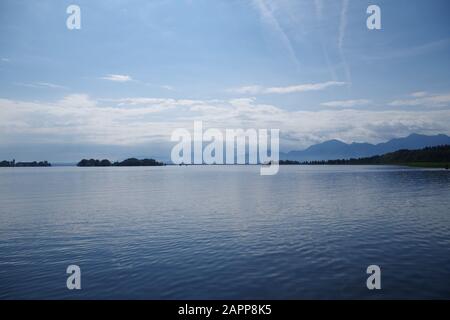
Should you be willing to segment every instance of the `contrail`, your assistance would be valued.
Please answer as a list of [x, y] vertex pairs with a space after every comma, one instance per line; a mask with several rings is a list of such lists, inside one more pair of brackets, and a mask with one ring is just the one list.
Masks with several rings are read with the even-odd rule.
[[314, 6], [315, 4], [317, 18], [320, 20], [322, 19], [323, 4], [322, 0], [314, 0]]
[[[334, 81], [337, 80], [336, 72], [335, 71], [331, 64], [328, 52], [325, 43], [324, 43], [322, 31], [321, 30], [319, 31], [320, 37], [320, 41], [322, 49], [323, 54], [329, 71], [331, 76], [331, 77]], [[314, 4], [316, 11], [316, 17], [318, 21], [318, 23], [322, 23], [323, 11], [323, 4], [322, 0], [314, 0]]]
[[347, 24], [347, 13], [349, 4], [349, 0], [343, 0], [342, 2], [342, 6], [340, 20], [339, 32], [338, 41], [338, 47], [343, 65], [345, 70], [347, 83], [348, 82], [351, 86], [351, 75], [350, 70], [345, 58], [343, 50], [343, 47], [345, 36]]
[[257, 8], [262, 18], [266, 23], [272, 27], [275, 32], [279, 37], [286, 48], [288, 52], [290, 57], [297, 67], [300, 67], [300, 64], [295, 53], [295, 51], [289, 38], [280, 25], [278, 21], [269, 9], [265, 0], [253, 0], [253, 2]]

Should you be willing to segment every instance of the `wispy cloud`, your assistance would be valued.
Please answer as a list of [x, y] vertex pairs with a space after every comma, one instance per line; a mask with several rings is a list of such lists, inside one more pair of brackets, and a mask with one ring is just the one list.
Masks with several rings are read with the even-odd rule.
[[417, 91], [419, 92], [415, 92], [410, 95], [414, 97], [417, 98], [428, 96], [427, 95], [428, 93], [424, 91]]
[[101, 79], [116, 82], [126, 82], [133, 81], [132, 77], [128, 75], [112, 74], [108, 74], [108, 75], [101, 77]]
[[163, 85], [160, 87], [166, 90], [172, 91], [176, 89], [172, 86], [168, 85]]
[[450, 104], [450, 93], [444, 94], [434, 95], [430, 95], [424, 92], [412, 93], [413, 99], [405, 99], [395, 100], [389, 103], [390, 106], [410, 106], [433, 107], [448, 107]]
[[163, 89], [166, 90], [171, 91], [175, 90], [174, 86], [157, 84], [143, 81], [139, 79], [135, 79], [130, 76], [131, 75], [113, 74], [109, 74], [100, 78], [100, 79], [119, 83], [132, 82], [136, 84]]
[[346, 82], [332, 81], [327, 82], [308, 84], [301, 84], [289, 86], [277, 87], [266, 87], [255, 85], [245, 86], [229, 90], [232, 92], [240, 94], [249, 94], [253, 95], [260, 94], [283, 94], [298, 93], [312, 91], [318, 91], [326, 89], [330, 87], [343, 86], [347, 84]]
[[36, 84], [39, 86], [51, 88], [58, 89], [66, 89], [67, 87], [60, 85], [47, 82], [37, 82]]
[[252, 95], [264, 93], [265, 92], [265, 88], [261, 86], [255, 85], [247, 85], [249, 86], [244, 86], [227, 90], [232, 93], [243, 94], [248, 94]]
[[285, 94], [286, 93], [304, 92], [311, 91], [317, 91], [326, 89], [330, 87], [337, 86], [342, 86], [346, 85], [346, 82], [333, 81], [329, 81], [329, 82], [318, 83], [312, 84], [302, 84], [293, 86], [281, 87], [277, 87], [267, 88], [266, 92], [269, 93]]
[[2, 56], [1, 61], [6, 63], [11, 61], [9, 60], [11, 59], [7, 58], [3, 57]]
[[390, 50], [383, 50], [382, 54], [372, 55], [368, 54], [361, 58], [364, 60], [371, 61], [394, 59], [400, 59], [428, 54], [432, 52], [448, 50], [448, 48], [450, 45], [450, 37], [414, 46], [411, 46], [406, 48], [394, 49], [395, 44], [388, 44]]
[[60, 85], [52, 83], [46, 82], [39, 82], [27, 83], [15, 82], [12, 84], [19, 86], [33, 88], [42, 88], [61, 89], [67, 89], [67, 87]]
[[366, 99], [357, 99], [353, 100], [345, 100], [331, 101], [323, 103], [321, 103], [322, 106], [331, 107], [349, 108], [358, 106], [362, 106], [367, 105], [371, 103], [371, 101]]

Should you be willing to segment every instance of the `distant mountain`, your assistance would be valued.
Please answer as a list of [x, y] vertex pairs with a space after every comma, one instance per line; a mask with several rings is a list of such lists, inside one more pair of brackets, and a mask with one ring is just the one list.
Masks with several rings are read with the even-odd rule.
[[446, 135], [442, 134], [431, 136], [416, 134], [412, 134], [406, 137], [393, 139], [386, 142], [377, 144], [363, 143], [355, 143], [347, 144], [338, 140], [330, 140], [319, 144], [313, 145], [302, 151], [293, 151], [286, 153], [280, 153], [280, 160], [293, 160], [302, 161], [321, 160], [344, 159], [368, 157], [384, 154], [402, 149], [408, 149], [412, 150], [441, 145], [450, 145], [450, 137]]

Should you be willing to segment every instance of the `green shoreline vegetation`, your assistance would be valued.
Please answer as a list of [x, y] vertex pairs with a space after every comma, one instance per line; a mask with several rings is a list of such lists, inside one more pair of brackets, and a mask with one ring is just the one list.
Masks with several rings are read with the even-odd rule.
[[428, 147], [417, 150], [408, 150], [404, 149], [382, 155], [360, 158], [314, 161], [304, 161], [282, 160], [278, 163], [281, 165], [401, 165], [414, 167], [435, 168], [443, 168], [448, 169], [450, 166], [450, 145], [441, 145], [443, 146]]

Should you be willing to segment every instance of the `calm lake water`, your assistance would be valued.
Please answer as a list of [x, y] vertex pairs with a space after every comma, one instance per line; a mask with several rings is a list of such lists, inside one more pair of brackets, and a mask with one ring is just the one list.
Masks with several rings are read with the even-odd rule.
[[[242, 299], [357, 298], [368, 299], [391, 298], [450, 298], [450, 171], [381, 166], [284, 166], [276, 176], [260, 176], [258, 166], [201, 166], [183, 167], [169, 166], [165, 167], [117, 168], [87, 168], [65, 167], [41, 168], [0, 168], [0, 299], [51, 299], [55, 298], [74, 299], [84, 298], [181, 299]], [[366, 267], [372, 264], [380, 265], [382, 274], [382, 289], [369, 291], [366, 286]], [[69, 291], [66, 287], [66, 267], [72, 264], [80, 265], [82, 290]]]

